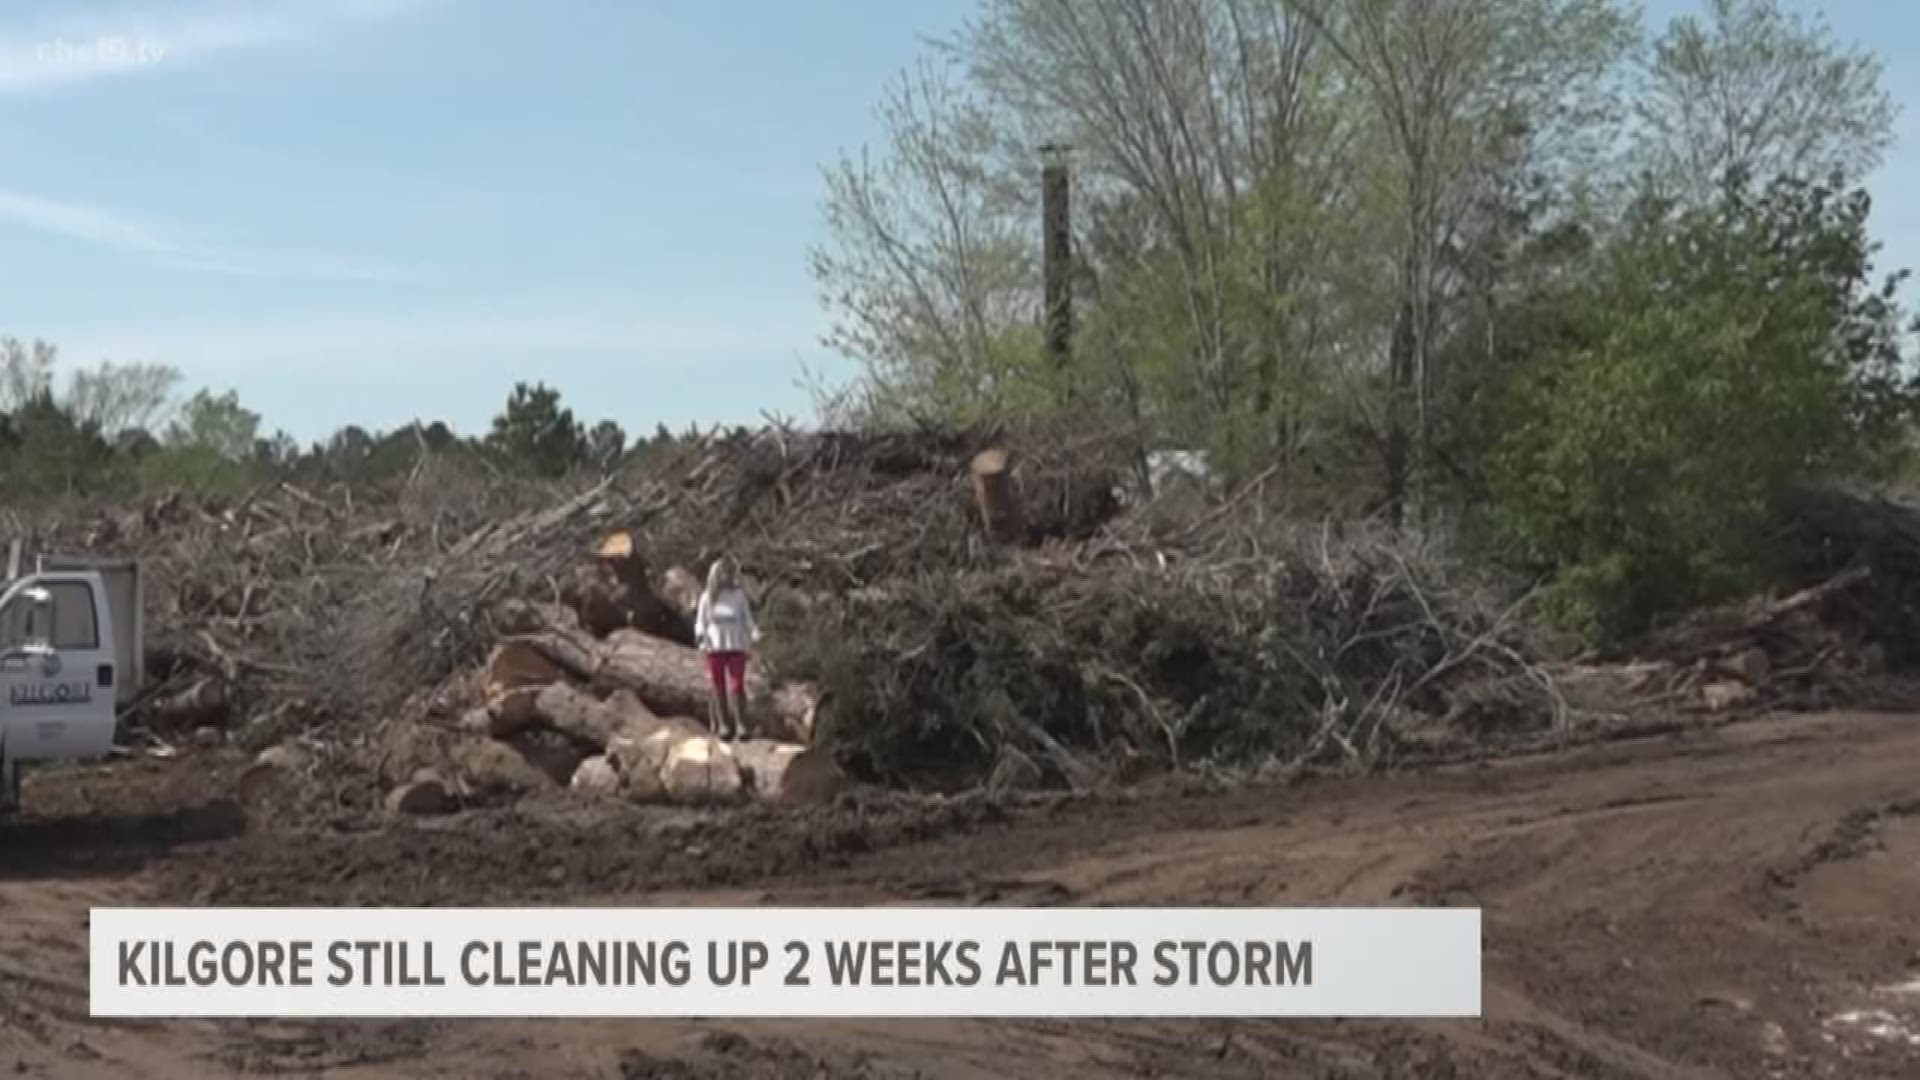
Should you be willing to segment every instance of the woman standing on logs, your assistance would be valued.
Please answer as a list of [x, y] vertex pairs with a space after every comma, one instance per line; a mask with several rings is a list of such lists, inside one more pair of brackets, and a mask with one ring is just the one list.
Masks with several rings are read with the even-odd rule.
[[723, 741], [748, 736], [745, 679], [748, 652], [760, 636], [747, 595], [739, 585], [737, 570], [731, 559], [723, 556], [715, 561], [709, 571], [707, 585], [698, 602], [695, 624], [696, 639], [706, 659], [711, 686], [710, 724]]

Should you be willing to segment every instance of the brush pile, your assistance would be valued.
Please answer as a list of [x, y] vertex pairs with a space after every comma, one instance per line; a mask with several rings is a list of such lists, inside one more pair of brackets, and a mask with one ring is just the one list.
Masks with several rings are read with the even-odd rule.
[[[328, 805], [423, 810], [554, 790], [643, 801], [824, 798], [845, 778], [902, 787], [1097, 786], [1168, 768], [1374, 767], [1409, 754], [1528, 741], [1573, 723], [1566, 669], [1546, 667], [1514, 616], [1513, 591], [1431, 548], [1367, 533], [1307, 527], [1279, 512], [1266, 478], [1196, 501], [1155, 498], [1117, 438], [1050, 431], [800, 433], [776, 429], [657, 448], [615, 475], [554, 484], [499, 476], [456, 458], [423, 457], [413, 475], [388, 486], [271, 487], [232, 501], [178, 494], [135, 507], [49, 509], [0, 521], [32, 551], [142, 558], [148, 579], [149, 687], [129, 716], [129, 737], [176, 745], [217, 739], [267, 751], [273, 776], [301, 775]], [[1649, 645], [1649, 661], [1609, 667], [1642, 694], [1739, 706], [1731, 681], [1783, 700], [1916, 659], [1909, 623], [1920, 595], [1920, 532], [1911, 509], [1834, 493], [1807, 493], [1783, 521], [1796, 594], [1693, 621]], [[717, 744], [706, 732], [705, 679], [688, 621], [706, 564], [724, 551], [738, 560], [767, 636], [753, 669], [755, 740]]]
[[1633, 657], [1562, 672], [1568, 683], [1612, 683], [1616, 693], [1639, 705], [1669, 705], [1684, 713], [1735, 715], [1770, 710], [1858, 707], [1904, 709], [1920, 706], [1920, 688], [1910, 676], [1920, 662], [1920, 506], [1907, 499], [1834, 487], [1794, 489], [1780, 502], [1771, 528], [1760, 539], [1764, 576], [1776, 586], [1769, 592], [1693, 613], [1639, 641]]

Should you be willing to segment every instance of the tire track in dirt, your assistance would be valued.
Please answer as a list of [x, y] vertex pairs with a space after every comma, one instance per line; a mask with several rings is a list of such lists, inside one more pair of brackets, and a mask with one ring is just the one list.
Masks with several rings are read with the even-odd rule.
[[[25, 865], [48, 872], [0, 875], [0, 979], [21, 984], [0, 1035], [19, 1044], [27, 1076], [623, 1077], [926, 1078], [1033, 1076], [1064, 1080], [1136, 1076], [1647, 1080], [1920, 1076], [1920, 1049], [1887, 1032], [1913, 1008], [1893, 991], [1920, 950], [1920, 820], [1893, 811], [1917, 796], [1920, 720], [1896, 717], [1806, 717], [1485, 765], [1175, 799], [1123, 798], [1050, 810], [868, 804], [834, 815], [654, 821], [642, 815], [487, 815], [374, 831], [184, 838], [163, 828], [144, 857], [28, 851]], [[816, 903], [1478, 905], [1486, 910], [1486, 1020], [1469, 1023], [971, 1021], [696, 1023], [494, 1021], [483, 1023], [97, 1025], [85, 1019], [82, 918], [89, 902], [186, 902], [209, 896], [226, 901], [639, 904]], [[50, 826], [84, 848], [88, 808]], [[97, 843], [126, 846], [124, 824]]]

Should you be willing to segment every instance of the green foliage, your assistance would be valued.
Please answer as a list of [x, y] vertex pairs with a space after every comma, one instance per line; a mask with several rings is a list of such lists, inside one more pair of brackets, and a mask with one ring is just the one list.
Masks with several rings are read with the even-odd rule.
[[376, 483], [408, 477], [426, 455], [484, 455], [501, 464], [552, 477], [582, 466], [608, 472], [652, 447], [674, 442], [663, 424], [653, 440], [630, 441], [620, 424], [604, 419], [589, 429], [560, 404], [558, 392], [542, 385], [518, 384], [485, 439], [462, 439], [444, 422], [417, 421], [382, 433], [347, 424], [327, 440], [304, 449], [284, 432], [263, 433], [261, 414], [244, 406], [235, 391], [200, 390], [179, 403], [171, 397], [182, 375], [167, 364], [105, 362], [72, 370], [65, 392], [55, 392], [57, 350], [50, 343], [0, 337], [0, 480], [14, 501], [67, 496], [137, 497], [149, 492], [180, 489], [238, 493], [255, 485], [280, 481]]
[[0, 421], [0, 448], [4, 448], [0, 472], [9, 491], [19, 496], [72, 494], [86, 491], [110, 460], [111, 449], [95, 425], [78, 422], [55, 398], [50, 390], [42, 389], [34, 393]]
[[515, 465], [545, 476], [561, 476], [588, 459], [588, 443], [584, 428], [575, 418], [571, 409], [561, 407], [559, 392], [540, 383], [530, 385], [524, 382], [516, 384], [501, 414], [494, 418], [486, 446]]
[[617, 422], [604, 420], [598, 423], [586, 434], [583, 448], [586, 461], [594, 468], [603, 472], [613, 469], [620, 463], [628, 449], [626, 432]]
[[1508, 431], [1489, 466], [1497, 519], [1503, 531], [1555, 572], [1549, 607], [1562, 622], [1606, 639], [1643, 628], [1650, 618], [1745, 584], [1761, 557], [1749, 543], [1781, 494], [1803, 479], [1881, 474], [1898, 466], [1916, 404], [1916, 387], [1900, 356], [1894, 280], [1871, 287], [1866, 197], [1783, 179], [1756, 197], [1738, 184], [1728, 188], [1717, 207], [1677, 213], [1643, 206], [1634, 234], [1607, 255], [1592, 279], [1567, 286], [1557, 294], [1569, 310], [1568, 333], [1514, 387]]

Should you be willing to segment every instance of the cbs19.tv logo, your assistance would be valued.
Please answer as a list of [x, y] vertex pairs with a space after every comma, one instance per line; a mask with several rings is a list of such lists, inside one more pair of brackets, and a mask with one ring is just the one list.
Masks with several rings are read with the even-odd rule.
[[42, 64], [100, 69], [113, 69], [150, 66], [164, 62], [167, 52], [166, 44], [162, 41], [123, 36], [104, 36], [83, 40], [57, 38], [39, 42], [35, 48], [35, 59]]

